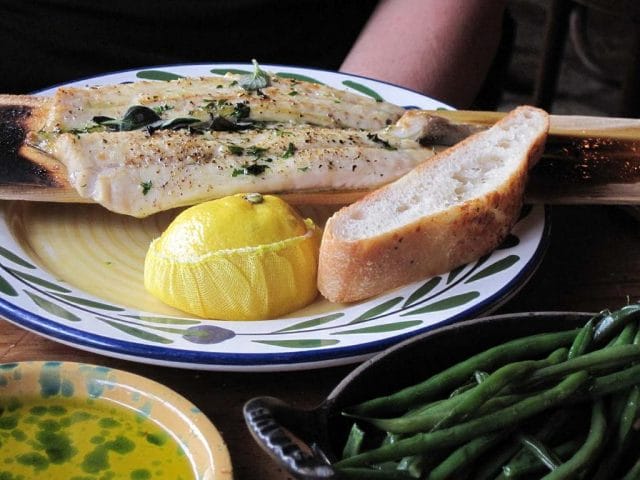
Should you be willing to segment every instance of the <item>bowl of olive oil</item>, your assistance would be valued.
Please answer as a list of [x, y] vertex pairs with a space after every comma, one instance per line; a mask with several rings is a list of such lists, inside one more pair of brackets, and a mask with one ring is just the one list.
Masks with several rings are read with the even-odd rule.
[[123, 371], [100, 366], [69, 362], [33, 362], [0, 364], [0, 478], [40, 480], [65, 478], [146, 480], [159, 479], [192, 480], [231, 480], [232, 469], [228, 451], [218, 431], [205, 415], [186, 399], [170, 389], [149, 379]]

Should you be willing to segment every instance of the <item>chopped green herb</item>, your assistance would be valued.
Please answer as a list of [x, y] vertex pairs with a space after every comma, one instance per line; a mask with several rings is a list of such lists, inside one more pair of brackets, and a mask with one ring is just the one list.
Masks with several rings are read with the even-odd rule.
[[145, 182], [141, 182], [140, 185], [141, 186], [143, 195], [147, 195], [150, 190], [152, 187], [152, 181], [147, 181]]
[[256, 146], [252, 146], [247, 148], [246, 147], [245, 152], [249, 155], [250, 155], [254, 156], [258, 158], [263, 156], [266, 151], [267, 153], [268, 149]]
[[311, 167], [307, 166], [303, 167], [299, 167], [298, 170], [302, 172], [306, 172], [310, 170]]
[[254, 70], [253, 73], [246, 75], [241, 78], [239, 83], [242, 88], [248, 91], [256, 91], [266, 87], [270, 84], [270, 78], [268, 74], [262, 70], [260, 68], [257, 61], [255, 59], [251, 59], [254, 66]]
[[282, 156], [282, 158], [289, 158], [294, 155], [294, 154], [297, 149], [294, 144], [290, 142], [286, 150]]
[[234, 110], [232, 115], [238, 119], [238, 120], [246, 118], [248, 118], [250, 114], [250, 106], [245, 103], [240, 102], [235, 104]]
[[287, 94], [290, 96], [294, 96], [298, 95], [298, 92], [294, 90], [291, 91]]
[[159, 115], [165, 112], [173, 109], [174, 107], [167, 104], [161, 104], [163, 105], [159, 105], [153, 108], [154, 111]]
[[226, 118], [234, 118], [238, 120], [248, 118], [251, 110], [248, 104], [241, 102], [236, 103], [235, 105], [225, 99], [205, 99], [203, 108], [211, 114]]
[[227, 145], [227, 149], [231, 155], [243, 155], [244, 152], [244, 148], [234, 144], [231, 144]]
[[265, 170], [270, 167], [268, 165], [254, 164], [246, 164], [241, 167], [234, 169], [232, 173], [232, 177], [236, 177], [242, 175], [251, 175], [256, 176], [261, 174], [265, 172]]

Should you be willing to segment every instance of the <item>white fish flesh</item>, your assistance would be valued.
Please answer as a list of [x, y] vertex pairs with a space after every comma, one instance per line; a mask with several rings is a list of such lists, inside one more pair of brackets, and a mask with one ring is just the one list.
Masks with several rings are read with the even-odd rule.
[[424, 132], [414, 124], [427, 122], [427, 116], [408, 111], [401, 123], [376, 132], [353, 129], [336, 129], [285, 124], [263, 129], [227, 132], [209, 131], [194, 133], [186, 129], [149, 131], [139, 130], [120, 132], [66, 133], [57, 135], [53, 141], [41, 146], [66, 165], [70, 182], [81, 196], [89, 198], [116, 212], [140, 217], [178, 206], [188, 205], [236, 193], [255, 192], [265, 193], [371, 189], [393, 180], [433, 155], [433, 150], [420, 145], [416, 132]]
[[193, 117], [205, 120], [220, 108], [229, 109], [239, 105], [249, 107], [248, 120], [302, 123], [334, 128], [356, 128], [376, 130], [395, 122], [405, 112], [401, 107], [350, 92], [315, 83], [280, 77], [272, 75], [268, 86], [255, 91], [247, 91], [239, 84], [243, 76], [228, 74], [227, 75], [197, 78], [185, 78], [169, 81], [141, 81], [132, 83], [89, 87], [62, 87], [57, 90], [48, 108], [43, 130], [50, 132], [61, 132], [81, 130], [93, 125], [93, 118], [97, 116], [121, 118], [130, 106], [139, 105], [165, 112], [174, 117]]

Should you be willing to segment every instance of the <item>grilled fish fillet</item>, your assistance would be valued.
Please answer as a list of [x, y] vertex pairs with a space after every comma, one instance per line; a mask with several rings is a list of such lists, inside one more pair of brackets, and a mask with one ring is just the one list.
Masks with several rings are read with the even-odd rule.
[[45, 147], [66, 165], [71, 183], [82, 196], [87, 197], [116, 212], [141, 217], [174, 207], [192, 204], [236, 193], [251, 191], [266, 193], [298, 191], [353, 190], [374, 188], [397, 178], [433, 155], [433, 149], [421, 146], [419, 141], [424, 129], [419, 126], [429, 123], [431, 117], [417, 111], [410, 111], [396, 124], [374, 133], [355, 129], [336, 129], [289, 125], [239, 132], [207, 132], [195, 134], [185, 130], [162, 130], [149, 133], [143, 130], [124, 132], [98, 132], [79, 135], [69, 133], [58, 135], [53, 143]]
[[407, 111], [397, 106], [319, 84], [272, 76], [259, 88], [247, 89], [242, 76], [228, 74], [223, 77], [185, 78], [167, 82], [148, 81], [90, 87], [62, 87], [33, 115], [22, 153], [40, 163], [39, 157], [55, 159], [64, 165], [69, 183], [81, 197], [98, 203], [115, 212], [141, 217], [174, 207], [189, 205], [231, 194], [252, 191], [264, 193], [349, 192], [376, 188], [399, 177], [434, 154], [433, 149], [422, 145], [453, 143], [470, 133], [464, 128], [417, 110]]
[[231, 105], [243, 104], [251, 108], [248, 120], [302, 123], [334, 128], [357, 128], [375, 130], [395, 122], [404, 112], [402, 108], [386, 102], [379, 102], [371, 98], [319, 84], [278, 77], [273, 74], [270, 78], [270, 85], [258, 91], [247, 91], [238, 84], [243, 76], [228, 74], [222, 77], [184, 78], [167, 82], [141, 81], [127, 84], [107, 85], [91, 87], [62, 87], [57, 90], [44, 117], [43, 131], [60, 132], [83, 129], [93, 124], [92, 120], [94, 116], [122, 117], [129, 106], [138, 105], [169, 111], [172, 117], [193, 117], [203, 119], [208, 118], [212, 109], [223, 103]]

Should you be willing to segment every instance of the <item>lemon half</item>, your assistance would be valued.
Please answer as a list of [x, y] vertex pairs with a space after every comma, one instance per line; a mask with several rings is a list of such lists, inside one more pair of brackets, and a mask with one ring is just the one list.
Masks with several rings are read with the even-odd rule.
[[275, 196], [255, 194], [238, 194], [191, 207], [178, 215], [161, 236], [151, 243], [145, 259], [144, 278], [145, 288], [162, 301], [179, 309], [202, 317], [229, 320], [251, 320], [272, 318], [300, 309], [313, 301], [317, 295], [316, 282], [320, 232], [311, 219], [304, 219], [287, 203]]

